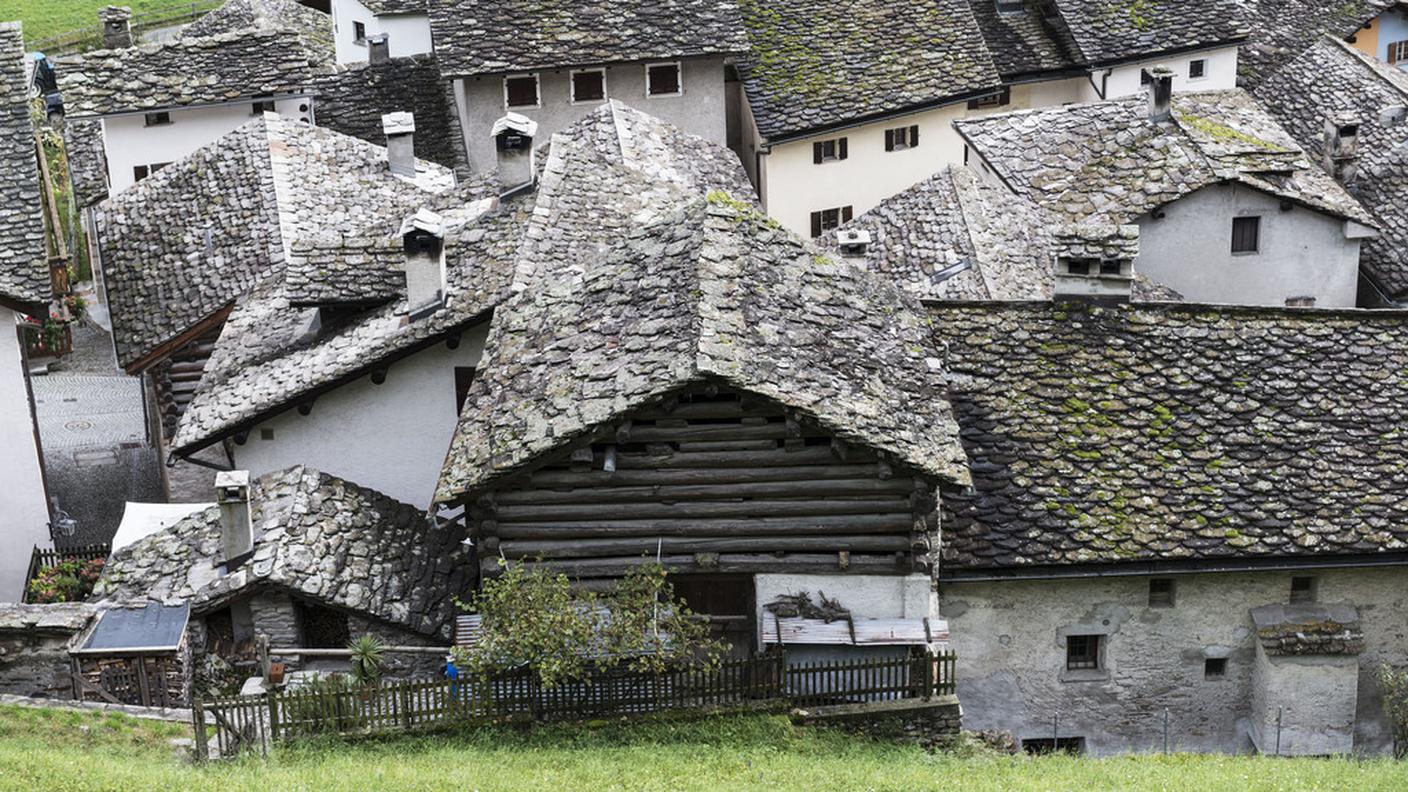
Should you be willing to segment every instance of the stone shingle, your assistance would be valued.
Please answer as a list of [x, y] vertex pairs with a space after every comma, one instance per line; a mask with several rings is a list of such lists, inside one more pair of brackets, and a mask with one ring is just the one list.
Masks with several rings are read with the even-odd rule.
[[41, 202], [39, 168], [36, 160], [34, 134], [30, 119], [22, 31], [19, 23], [0, 23], [0, 133], [0, 300], [18, 306], [31, 306], [49, 303], [51, 288]]
[[1246, 37], [1249, 29], [1239, 0], [1070, 0], [1051, 0], [1087, 62], [1093, 66], [1166, 52], [1201, 48], [1239, 42]]
[[437, 60], [432, 54], [390, 59], [381, 63], [363, 63], [340, 65], [332, 72], [315, 77], [309, 89], [315, 98], [316, 121], [319, 126], [378, 144], [385, 142], [381, 116], [395, 112], [411, 112], [415, 119], [415, 152], [418, 157], [453, 169], [465, 165], [467, 158], [449, 81], [442, 79]]
[[1249, 0], [1245, 5], [1251, 34], [1238, 50], [1239, 84], [1252, 89], [1283, 64], [1309, 47], [1323, 34], [1343, 40], [1359, 33], [1364, 25], [1398, 4], [1398, 0], [1337, 0], [1331, 3], [1324, 0]]
[[985, 569], [1078, 564], [1385, 554], [1408, 552], [1408, 504], [1401, 495], [1408, 483], [1402, 434], [1408, 415], [1408, 320], [1404, 314], [1138, 305], [1109, 308], [1048, 304], [931, 305], [937, 336], [946, 346], [950, 393], [973, 471], [974, 488], [944, 497], [944, 564], [951, 569]]
[[292, 0], [227, 0], [224, 4], [182, 29], [180, 37], [184, 39], [198, 39], [222, 34], [242, 32], [257, 28], [287, 30], [299, 32], [320, 51], [326, 53], [333, 51], [331, 16]]
[[576, 2], [520, 0], [486, 3], [475, 0], [449, 0], [431, 5], [430, 12], [435, 50], [446, 76], [463, 76], [572, 66], [740, 53], [748, 48], [733, 0], [658, 0], [654, 2]]

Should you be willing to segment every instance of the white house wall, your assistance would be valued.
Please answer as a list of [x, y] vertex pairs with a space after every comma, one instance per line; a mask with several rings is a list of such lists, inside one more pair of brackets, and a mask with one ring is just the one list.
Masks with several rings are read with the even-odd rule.
[[[1162, 208], [1163, 219], [1140, 217], [1140, 253], [1135, 266], [1142, 274], [1177, 291], [1193, 302], [1283, 306], [1289, 297], [1314, 296], [1316, 307], [1355, 307], [1360, 241], [1345, 238], [1345, 222], [1298, 206], [1282, 211], [1279, 200], [1258, 191], [1234, 185], [1214, 185], [1179, 199]], [[1231, 254], [1232, 217], [1260, 215], [1260, 252], [1253, 254]]]
[[[727, 144], [725, 71], [722, 58], [684, 60], [681, 64], [682, 91], [681, 95], [650, 97], [645, 94], [645, 63], [620, 64], [605, 67], [607, 99], [616, 99], [690, 133], [720, 145]], [[492, 169], [496, 160], [494, 144], [489, 134], [494, 122], [509, 112], [505, 105], [504, 74], [457, 79], [455, 92], [472, 171]], [[539, 124], [535, 147], [600, 106], [601, 102], [571, 103], [570, 69], [538, 71], [540, 108], [515, 108], [511, 111], [535, 120]]]
[[[1096, 71], [1084, 85], [1078, 101], [1085, 102], [1098, 101], [1102, 99], [1097, 86], [1103, 86], [1105, 99], [1113, 99], [1140, 93], [1145, 90], [1141, 80], [1143, 70], [1157, 66], [1165, 66], [1173, 70], [1173, 91], [1184, 92], [1232, 89], [1236, 87], [1237, 69], [1237, 47], [1231, 46], [1217, 49], [1197, 51], [1121, 65], [1110, 69], [1107, 78], [1104, 70]], [[1206, 61], [1205, 77], [1189, 79], [1189, 64], [1198, 58]]]
[[[230, 104], [184, 109], [169, 109], [171, 123], [147, 127], [143, 113], [110, 116], [102, 118], [103, 140], [108, 165], [109, 195], [116, 195], [135, 183], [134, 167], [171, 162], [187, 155], [255, 119], [251, 101]], [[288, 98], [275, 101], [276, 111], [288, 117], [311, 120], [312, 100], [307, 98]]]
[[[1357, 720], [1354, 731], [1355, 752], [1386, 752], [1392, 741], [1374, 672], [1381, 663], [1408, 664], [1408, 576], [1402, 568], [1202, 574], [1177, 576], [1174, 608], [1148, 606], [1148, 577], [1111, 577], [1058, 580], [941, 583], [941, 615], [948, 620], [957, 661], [957, 693], [964, 706], [964, 728], [1011, 730], [1019, 739], [1050, 739], [1054, 723], [1060, 737], [1084, 737], [1087, 751], [1097, 754], [1162, 750], [1163, 710], [1169, 709], [1170, 747], [1177, 751], [1247, 751], [1252, 749], [1253, 685], [1257, 640], [1249, 608], [1288, 600], [1292, 575], [1318, 576], [1318, 601], [1357, 606], [1367, 647], [1358, 659]], [[1065, 658], [1064, 634], [1105, 634], [1107, 675], [1096, 681], [1063, 681]], [[1299, 720], [1337, 721], [1343, 715], [1323, 709], [1323, 691], [1312, 687], [1302, 696], [1261, 704], [1292, 709]], [[1204, 679], [1206, 657], [1227, 657], [1225, 677]]]
[[[236, 466], [258, 476], [302, 463], [419, 507], [428, 507], [457, 422], [454, 368], [477, 366], [488, 326], [482, 325], [464, 333], [457, 349], [451, 350], [442, 342], [390, 365], [384, 384], [374, 385], [368, 375], [318, 397], [307, 417], [293, 408], [251, 429], [244, 445], [233, 445]], [[273, 439], [261, 439], [265, 431], [272, 431]]]
[[14, 311], [0, 306], [0, 450], [0, 535], [0, 602], [18, 602], [21, 597], [32, 546], [49, 546], [48, 513], [41, 459], [32, 404], [27, 383], [24, 357]]
[[356, 0], [333, 0], [331, 7], [336, 61], [340, 64], [367, 62], [368, 50], [366, 44], [357, 40], [353, 23], [362, 22], [367, 36], [387, 34], [390, 57], [402, 57], [432, 52], [432, 45], [430, 21], [427, 14], [388, 14], [377, 16]]

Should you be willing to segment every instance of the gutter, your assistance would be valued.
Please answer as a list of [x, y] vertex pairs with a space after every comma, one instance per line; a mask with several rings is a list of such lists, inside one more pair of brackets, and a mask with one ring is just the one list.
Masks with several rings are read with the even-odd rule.
[[940, 564], [939, 582], [953, 584], [1026, 580], [1089, 579], [1141, 576], [1161, 576], [1218, 573], [1237, 573], [1318, 569], [1369, 568], [1408, 566], [1408, 553], [1375, 555], [1308, 557], [1304, 558], [1284, 557], [1260, 559], [1249, 558], [1230, 560], [1157, 561], [1103, 564], [1043, 565], [1039, 566], [965, 570], [945, 572]]

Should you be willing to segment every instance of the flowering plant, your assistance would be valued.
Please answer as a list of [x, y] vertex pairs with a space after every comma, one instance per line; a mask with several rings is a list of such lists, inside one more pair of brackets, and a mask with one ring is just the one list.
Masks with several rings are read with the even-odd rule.
[[100, 558], [86, 560], [68, 558], [38, 571], [28, 584], [29, 602], [40, 604], [83, 601], [90, 595], [103, 570], [105, 560]]

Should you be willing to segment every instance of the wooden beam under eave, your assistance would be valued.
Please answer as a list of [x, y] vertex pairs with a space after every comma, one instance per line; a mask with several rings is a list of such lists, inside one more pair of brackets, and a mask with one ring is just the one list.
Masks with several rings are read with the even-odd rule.
[[125, 374], [135, 376], [145, 371], [225, 322], [236, 304], [232, 301], [227, 305], [201, 320], [186, 330], [124, 367]]

